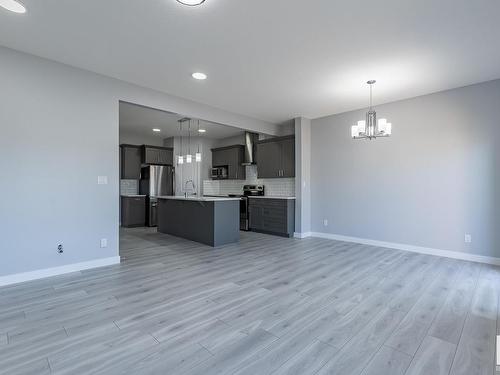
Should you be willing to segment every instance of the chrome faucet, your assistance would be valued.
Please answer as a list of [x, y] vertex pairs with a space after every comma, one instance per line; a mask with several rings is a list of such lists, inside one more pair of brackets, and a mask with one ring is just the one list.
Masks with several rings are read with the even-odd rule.
[[189, 196], [187, 188], [189, 183], [191, 184], [191, 188], [190, 191], [191, 195], [196, 195], [195, 189], [195, 185], [193, 180], [192, 179], [185, 181], [184, 190], [184, 195], [186, 199]]

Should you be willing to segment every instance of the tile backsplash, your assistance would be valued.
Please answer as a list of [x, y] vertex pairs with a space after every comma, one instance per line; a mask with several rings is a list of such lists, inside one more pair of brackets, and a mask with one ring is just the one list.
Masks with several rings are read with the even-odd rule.
[[260, 179], [257, 178], [257, 167], [253, 165], [246, 167], [246, 180], [207, 180], [203, 181], [203, 195], [217, 195], [238, 194], [242, 194], [243, 185], [250, 184], [260, 184], [265, 186], [265, 195], [270, 196], [295, 196], [295, 178]]
[[138, 180], [131, 180], [124, 179], [120, 180], [120, 195], [134, 195], [138, 194], [139, 191]]

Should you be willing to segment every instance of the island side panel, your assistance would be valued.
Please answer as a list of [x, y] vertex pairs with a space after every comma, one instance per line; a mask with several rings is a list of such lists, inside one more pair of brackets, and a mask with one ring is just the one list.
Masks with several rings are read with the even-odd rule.
[[212, 246], [215, 246], [214, 237], [214, 202], [206, 202], [182, 200], [164, 199], [159, 199], [158, 212], [158, 231], [164, 233], [198, 242]]
[[220, 201], [214, 202], [214, 246], [219, 246], [231, 243], [238, 242], [240, 237], [240, 202], [236, 200], [231, 201]]

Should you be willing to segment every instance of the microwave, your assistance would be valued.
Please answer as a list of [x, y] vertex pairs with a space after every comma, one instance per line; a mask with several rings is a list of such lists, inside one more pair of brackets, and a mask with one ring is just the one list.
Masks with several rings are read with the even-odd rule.
[[211, 170], [211, 178], [214, 179], [227, 179], [228, 177], [228, 167], [226, 166], [220, 166], [218, 167], [213, 167]]

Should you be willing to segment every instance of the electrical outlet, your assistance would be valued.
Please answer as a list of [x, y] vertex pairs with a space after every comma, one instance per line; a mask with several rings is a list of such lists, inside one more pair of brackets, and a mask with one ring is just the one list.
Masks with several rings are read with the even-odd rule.
[[471, 234], [467, 234], [467, 232], [464, 236], [464, 242], [466, 243], [470, 243], [472, 242], [472, 238]]
[[104, 238], [100, 240], [100, 247], [102, 248], [106, 248], [107, 246], [107, 240], [108, 239]]
[[323, 224], [325, 227], [328, 226], [328, 219], [324, 219], [323, 222]]
[[63, 246], [62, 244], [58, 244], [57, 249], [60, 254], [64, 252]]

